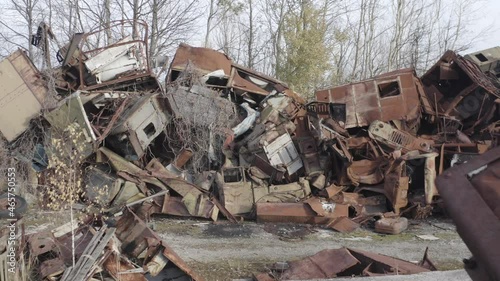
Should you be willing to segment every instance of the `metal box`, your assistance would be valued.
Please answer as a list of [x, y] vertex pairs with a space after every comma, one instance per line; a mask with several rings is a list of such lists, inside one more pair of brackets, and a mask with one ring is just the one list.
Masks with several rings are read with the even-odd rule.
[[402, 232], [407, 229], [408, 225], [408, 221], [406, 218], [402, 217], [399, 217], [395, 218], [383, 218], [375, 222], [375, 232], [387, 234], [398, 234]]
[[170, 116], [160, 104], [157, 95], [143, 96], [129, 108], [125, 110], [120, 122], [110, 133], [111, 136], [116, 136], [120, 142], [123, 142], [125, 146], [131, 146], [136, 154], [134, 155], [125, 155], [125, 158], [131, 160], [135, 160], [139, 158], [144, 154], [145, 150], [149, 145], [164, 129], [166, 125], [170, 120]]
[[18, 50], [0, 62], [0, 130], [5, 138], [10, 142], [16, 138], [28, 128], [30, 120], [38, 115], [46, 100], [47, 96], [47, 88], [38, 71], [30, 60], [23, 51]]

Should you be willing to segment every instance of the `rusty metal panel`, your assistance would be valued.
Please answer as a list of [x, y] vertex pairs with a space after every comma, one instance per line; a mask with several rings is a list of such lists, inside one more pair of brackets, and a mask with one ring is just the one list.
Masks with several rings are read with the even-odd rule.
[[249, 213], [253, 207], [254, 199], [252, 187], [252, 183], [246, 180], [245, 172], [242, 167], [237, 167], [235, 168], [223, 168], [220, 175], [219, 172], [216, 177], [216, 182], [218, 186], [219, 197], [225, 208], [232, 214], [240, 214]]
[[287, 222], [313, 224], [326, 224], [332, 220], [330, 219], [344, 216], [344, 217], [348, 216], [348, 205], [330, 203], [331, 211], [324, 216], [320, 216], [306, 203], [256, 203], [257, 222]]
[[78, 238], [74, 241], [75, 243], [75, 248], [73, 253], [72, 248], [72, 241], [71, 232], [69, 232], [60, 237], [56, 238], [56, 242], [60, 252], [60, 256], [63, 261], [67, 264], [72, 264], [73, 254], [77, 260], [81, 256], [84, 251], [86, 247], [93, 238], [93, 235], [88, 226], [83, 226], [75, 230], [75, 234]]
[[369, 160], [365, 159], [357, 161], [353, 161], [347, 169], [347, 175], [352, 182], [353, 185], [357, 186], [361, 183], [368, 184], [377, 184], [383, 181], [384, 175], [383, 166], [388, 162], [382, 157], [374, 160]]
[[[397, 79], [391, 77], [388, 81], [398, 81], [401, 93], [402, 94], [395, 96], [391, 96], [379, 99], [382, 117], [380, 120], [398, 120], [409, 121], [418, 118], [420, 111], [420, 96], [417, 87], [420, 82], [413, 74], [412, 72], [402, 74], [398, 75]], [[377, 84], [385, 82], [377, 79], [376, 78]]]
[[342, 204], [346, 204], [354, 208], [357, 215], [369, 216], [380, 215], [387, 212], [386, 203], [386, 197], [383, 195], [378, 195], [366, 197], [358, 193], [345, 192], [341, 192], [334, 197], [334, 201]]
[[305, 154], [301, 155], [302, 162], [305, 170], [306, 175], [313, 175], [324, 172], [321, 168], [319, 160], [319, 153], [316, 152], [314, 153]]
[[315, 117], [324, 119], [331, 118], [338, 122], [342, 122], [345, 123], [346, 119], [346, 105], [342, 103], [336, 103], [320, 102], [311, 102], [306, 105], [307, 113]]
[[395, 213], [399, 215], [401, 208], [407, 206], [408, 202], [409, 177], [404, 175], [404, 171], [405, 161], [400, 161], [398, 165], [394, 169], [387, 172], [384, 183], [384, 188], [385, 194], [390, 202], [391, 202]]
[[[316, 96], [317, 102], [346, 103], [346, 121], [345, 128], [349, 128], [367, 126], [372, 122], [376, 120], [388, 121], [393, 120], [401, 120], [408, 121], [418, 118], [420, 106], [419, 93], [417, 87], [418, 80], [415, 80], [414, 71], [411, 69], [400, 70], [380, 75], [372, 79], [328, 89], [317, 91]], [[398, 90], [393, 93], [388, 93], [386, 97], [384, 89], [390, 86]]]
[[[260, 202], [274, 203], [281, 202], [296, 202], [301, 199], [305, 198], [311, 194], [311, 190], [310, 188], [309, 181], [304, 178], [299, 178], [299, 181], [287, 184], [279, 185], [270, 185], [268, 188], [268, 194], [259, 198], [258, 201], [256, 199], [255, 203]], [[260, 194], [257, 195], [260, 196]]]
[[[242, 71], [237, 67], [233, 65], [230, 82], [229, 86], [233, 88], [242, 92], [243, 93], [248, 92], [261, 95], [268, 95], [270, 92], [264, 89], [269, 84], [274, 83], [270, 81], [254, 74], [250, 71]], [[262, 88], [257, 84], [261, 84], [264, 88]]]
[[205, 280], [192, 270], [159, 236], [149, 228], [147, 227], [146, 223], [130, 210], [126, 209], [122, 217], [117, 222], [117, 226], [116, 233], [117, 237], [122, 243], [121, 247], [124, 253], [135, 258], [136, 258], [151, 245], [156, 245], [160, 244], [164, 248], [162, 254], [170, 261], [194, 280]]
[[408, 152], [412, 150], [419, 150], [423, 152], [431, 152], [434, 150], [433, 145], [433, 141], [431, 141], [420, 138], [415, 137], [411, 134], [405, 131], [400, 130], [393, 128], [390, 124], [386, 123], [376, 120], [371, 123], [368, 131], [371, 137], [376, 140], [379, 141], [396, 150], [401, 149], [403, 153]]
[[348, 248], [349, 252], [357, 259], [363, 264], [369, 265], [369, 264], [373, 263], [377, 266], [373, 267], [378, 271], [372, 273], [378, 273], [392, 275], [404, 275], [420, 273], [425, 272], [431, 271], [413, 263], [399, 259], [375, 253]]
[[40, 264], [40, 277], [42, 277], [42, 279], [48, 278], [48, 280], [49, 280], [60, 274], [64, 271], [66, 267], [63, 260], [59, 258], [56, 258], [44, 261]]
[[54, 238], [51, 234], [49, 231], [45, 232], [36, 233], [30, 236], [27, 241], [29, 245], [30, 254], [36, 257], [45, 253], [52, 251], [58, 252], [58, 249], [54, 240]]
[[[213, 49], [194, 47], [181, 43], [178, 48], [171, 64], [169, 72], [166, 79], [167, 84], [176, 80], [179, 76], [181, 72], [185, 71], [188, 64], [204, 75], [208, 75], [206, 84], [216, 89], [225, 88], [229, 88], [237, 94], [255, 94], [259, 96], [266, 96], [275, 91], [279, 92], [291, 97], [298, 102], [305, 103], [305, 101], [296, 93], [289, 89], [285, 83], [274, 78], [237, 64], [235, 63], [226, 55]], [[212, 76], [208, 74], [217, 72], [223, 72]]]
[[[146, 149], [149, 145], [164, 129], [169, 121], [170, 123], [170, 117], [165, 110], [160, 104], [158, 100], [158, 95], [148, 95], [140, 98], [133, 103], [126, 109], [120, 117], [120, 121], [110, 133], [110, 138], [115, 138], [117, 143], [114, 148], [125, 154], [125, 158], [132, 160], [136, 160], [140, 158], [144, 155]], [[132, 147], [136, 154], [129, 154], [127, 147]]]
[[309, 123], [309, 119], [307, 115], [305, 116], [299, 116], [295, 119], [296, 127], [295, 133], [296, 137], [305, 137], [310, 136]]
[[305, 280], [319, 278], [330, 278], [335, 277], [340, 273], [360, 263], [345, 247], [340, 249], [329, 249], [321, 251], [313, 255], [301, 260], [289, 262], [289, 268], [281, 275], [279, 280]]
[[124, 273], [127, 271], [131, 271], [137, 268], [127, 259], [123, 255], [118, 256], [117, 253], [113, 253], [104, 261], [103, 265], [104, 269], [114, 278], [121, 281], [145, 281], [147, 280], [144, 276], [142, 272], [134, 273], [135, 272]]
[[342, 233], [349, 233], [355, 231], [360, 225], [347, 217], [342, 217], [335, 219], [330, 222], [325, 226], [335, 230]]
[[23, 51], [18, 50], [0, 62], [0, 130], [9, 143], [15, 139], [28, 128], [30, 120], [39, 114], [47, 98], [47, 88], [38, 71]]
[[188, 64], [191, 64], [205, 74], [221, 69], [223, 70], [227, 80], [231, 72], [231, 59], [224, 54], [220, 52], [207, 48], [193, 47], [183, 43], [181, 43], [178, 48], [172, 61], [170, 68], [170, 72], [167, 78], [167, 83], [174, 81], [177, 77], [178, 73], [174, 72], [184, 71]]
[[500, 243], [498, 239], [498, 233], [500, 233], [500, 184], [500, 147], [497, 147], [473, 159], [466, 163], [447, 170], [436, 180], [437, 187], [448, 212], [453, 219], [457, 226], [457, 231], [472, 253], [480, 266], [485, 268], [490, 280], [500, 280]]
[[[454, 116], [460, 120], [475, 114], [477, 115], [482, 113], [485, 118], [489, 112], [480, 106], [471, 105], [471, 103], [481, 103], [482, 97], [476, 97], [481, 91], [476, 90], [481, 87], [487, 95], [491, 95], [490, 100], [494, 98], [500, 98], [500, 89], [495, 85], [497, 82], [495, 78], [489, 76], [482, 72], [479, 66], [472, 61], [466, 59], [452, 51], [447, 51], [438, 61], [435, 65], [430, 68], [421, 78], [429, 104], [432, 108], [432, 112], [426, 107], [426, 112], [430, 114], [434, 114], [438, 113], [446, 116]], [[448, 83], [441, 83], [445, 78], [449, 78], [448, 74], [442, 77], [442, 65], [449, 66], [458, 73], [459, 79], [446, 80]], [[491, 101], [484, 105], [492, 106]]]
[[297, 138], [295, 139], [298, 145], [299, 151], [302, 155], [303, 154], [313, 153], [317, 151], [317, 147], [315, 139], [312, 137], [306, 137], [302, 138]]
[[258, 168], [263, 172], [268, 175], [270, 179], [270, 183], [273, 183], [277, 181], [281, 181], [285, 175], [286, 171], [284, 168], [279, 167], [275, 167], [258, 155], [256, 154], [253, 161], [252, 165]]
[[182, 201], [182, 197], [177, 197], [165, 195], [163, 200], [162, 205], [161, 213], [170, 215], [179, 216], [184, 216], [186, 217], [191, 216], [188, 211], [186, 207]]

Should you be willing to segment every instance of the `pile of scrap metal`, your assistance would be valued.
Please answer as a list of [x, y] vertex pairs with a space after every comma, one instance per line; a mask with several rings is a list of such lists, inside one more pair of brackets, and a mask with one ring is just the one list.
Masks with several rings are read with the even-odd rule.
[[300, 260], [288, 262], [278, 262], [269, 267], [269, 272], [263, 273], [256, 275], [254, 279], [258, 281], [287, 280], [311, 280], [326, 279], [338, 277], [373, 276], [396, 275], [408, 275], [434, 271], [437, 269], [427, 255], [428, 249], [425, 250], [424, 257], [418, 264], [379, 254], [348, 248], [341, 248], [339, 249], [326, 249]]
[[[4, 86], [0, 93], [0, 131], [12, 150], [23, 135], [43, 127], [46, 134], [39, 134], [33, 145], [34, 153], [23, 158], [31, 158], [39, 179], [42, 194], [54, 172], [50, 159], [57, 153], [49, 143], [56, 138], [79, 145], [70, 149], [71, 155], [78, 154], [84, 160], [75, 164], [80, 170], [75, 181], [84, 183], [84, 189], [79, 195], [82, 204], [99, 206], [106, 215], [136, 214], [143, 220], [154, 214], [195, 217], [217, 220], [220, 213], [233, 223], [243, 218], [254, 218], [260, 222], [289, 222], [319, 224], [344, 232], [352, 231], [362, 224], [378, 219], [374, 230], [385, 233], [399, 233], [407, 227], [407, 220], [401, 216], [427, 217], [441, 202], [434, 183], [435, 177], [447, 168], [463, 163], [499, 144], [500, 85], [491, 67], [481, 66], [449, 50], [421, 79], [410, 68], [392, 72], [364, 81], [317, 91], [316, 101], [307, 103], [282, 82], [239, 65], [220, 52], [181, 44], [172, 60], [164, 86], [156, 79], [147, 52], [147, 25], [121, 20], [103, 30], [75, 35], [57, 54], [61, 66], [40, 73], [22, 51], [17, 51], [0, 63], [0, 82]], [[88, 257], [98, 247], [114, 244], [114, 230], [102, 228], [86, 229], [92, 234]], [[64, 270], [65, 278], [94, 274], [97, 261], [105, 262], [111, 256], [122, 259], [111, 251], [103, 257], [101, 249], [93, 262], [85, 261], [85, 272]], [[140, 251], [133, 252], [135, 257], [148, 247], [167, 247], [149, 236]], [[148, 251], [145, 262], [154, 258], [166, 261]], [[111, 35], [121, 34], [116, 40], [97, 40]]]
[[164, 280], [205, 280], [194, 272], [193, 272], [183, 260], [154, 232], [147, 226], [145, 222], [129, 209], [126, 209], [119, 219], [115, 221], [105, 221], [101, 218], [87, 219], [83, 224], [69, 223], [52, 230], [26, 235], [27, 257], [36, 267], [33, 273], [36, 280]]

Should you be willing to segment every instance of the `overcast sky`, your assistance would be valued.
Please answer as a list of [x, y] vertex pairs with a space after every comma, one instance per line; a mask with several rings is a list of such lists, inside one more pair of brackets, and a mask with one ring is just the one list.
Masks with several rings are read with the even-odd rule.
[[485, 0], [484, 8], [483, 8], [478, 11], [479, 16], [477, 22], [470, 28], [477, 31], [477, 35], [486, 27], [491, 27], [488, 33], [483, 35], [480, 41], [479, 39], [469, 52], [479, 51], [480, 50], [496, 46], [500, 46], [500, 0]]

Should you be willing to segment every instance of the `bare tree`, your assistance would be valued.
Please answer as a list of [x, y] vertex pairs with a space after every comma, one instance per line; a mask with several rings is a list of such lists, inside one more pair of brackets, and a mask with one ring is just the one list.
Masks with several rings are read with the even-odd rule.
[[0, 20], [0, 25], [9, 32], [0, 32], [0, 36], [2, 40], [14, 46], [28, 50], [28, 54], [31, 59], [34, 59], [34, 48], [31, 43], [31, 39], [33, 36], [33, 31], [38, 24], [36, 16], [39, 0], [11, 0], [9, 3], [10, 7], [5, 9], [10, 9], [11, 13], [10, 17], [4, 17], [4, 19]]
[[205, 48], [210, 46], [210, 40], [211, 32], [225, 20], [227, 20], [229, 14], [234, 13], [238, 14], [241, 10], [243, 8], [242, 4], [238, 1], [222, 0], [209, 0], [209, 10], [206, 22], [206, 26], [204, 44]]

